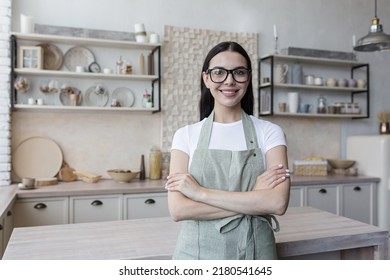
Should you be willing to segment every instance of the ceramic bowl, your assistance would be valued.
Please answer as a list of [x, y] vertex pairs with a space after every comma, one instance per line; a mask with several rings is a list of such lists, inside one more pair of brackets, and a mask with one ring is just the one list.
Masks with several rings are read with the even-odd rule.
[[140, 172], [139, 170], [120, 169], [110, 169], [112, 170], [108, 170], [107, 172], [114, 181], [123, 183], [128, 182], [129, 182], [138, 176]]
[[355, 161], [354, 160], [350, 160], [334, 159], [327, 159], [328, 162], [331, 167], [335, 169], [346, 169], [352, 167], [355, 163]]
[[35, 179], [33, 178], [22, 178], [22, 183], [25, 187], [26, 188], [30, 189], [35, 187]]

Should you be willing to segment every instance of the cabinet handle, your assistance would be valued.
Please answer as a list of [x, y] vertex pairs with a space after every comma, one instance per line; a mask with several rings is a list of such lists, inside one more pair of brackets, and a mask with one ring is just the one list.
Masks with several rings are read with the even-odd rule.
[[327, 190], [325, 189], [321, 189], [320, 188], [319, 193], [323, 194], [327, 193]]
[[143, 203], [148, 204], [152, 204], [156, 203], [154, 199], [148, 199]]
[[103, 202], [99, 200], [96, 200], [92, 202], [91, 205], [94, 206], [98, 206], [103, 205]]
[[8, 218], [10, 216], [12, 216], [12, 211], [10, 209], [7, 213]]
[[35, 205], [34, 208], [37, 209], [44, 209], [48, 207], [43, 203], [39, 203]]
[[356, 191], [361, 191], [361, 187], [359, 186], [355, 186], [353, 190]]

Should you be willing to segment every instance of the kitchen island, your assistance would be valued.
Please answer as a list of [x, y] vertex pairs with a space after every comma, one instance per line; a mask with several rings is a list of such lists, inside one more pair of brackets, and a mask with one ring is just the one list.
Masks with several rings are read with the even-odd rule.
[[[109, 260], [124, 259], [171, 259], [180, 227], [180, 223], [173, 222], [170, 217], [144, 219], [74, 224], [35, 227], [15, 228], [5, 252], [3, 259], [8, 260], [34, 259], [45, 260], [59, 259], [63, 260], [90, 259], [94, 260], [103, 259]], [[309, 207], [290, 207], [284, 216], [278, 217], [281, 230], [276, 235], [278, 255], [280, 259], [388, 259], [388, 230], [383, 229], [347, 218]]]

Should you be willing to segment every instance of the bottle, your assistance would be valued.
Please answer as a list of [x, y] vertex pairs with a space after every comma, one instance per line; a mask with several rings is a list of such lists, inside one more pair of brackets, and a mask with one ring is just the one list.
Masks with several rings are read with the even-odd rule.
[[161, 179], [161, 152], [158, 148], [154, 147], [153, 147], [150, 152], [150, 159], [149, 157], [150, 165], [150, 171], [149, 178], [152, 180], [156, 180]]
[[143, 75], [145, 74], [145, 70], [144, 65], [145, 64], [144, 57], [143, 53], [141, 53], [139, 57], [139, 75]]
[[121, 72], [123, 64], [122, 56], [120, 56], [118, 61], [116, 63], [116, 74], [121, 74]]
[[141, 155], [140, 173], [140, 180], [145, 180], [145, 166], [144, 155]]
[[318, 98], [317, 113], [323, 114], [321, 113], [326, 113], [326, 98], [322, 96], [321, 96]]

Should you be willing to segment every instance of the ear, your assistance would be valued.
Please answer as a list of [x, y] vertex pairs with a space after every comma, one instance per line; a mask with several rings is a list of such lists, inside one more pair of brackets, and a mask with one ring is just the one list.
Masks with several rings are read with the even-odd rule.
[[208, 84], [209, 80], [209, 75], [204, 72], [202, 72], [202, 77], [203, 81], [207, 88], [209, 88]]

